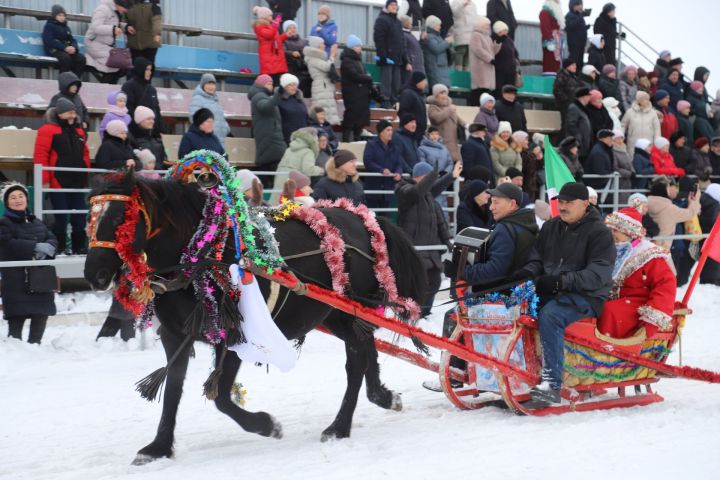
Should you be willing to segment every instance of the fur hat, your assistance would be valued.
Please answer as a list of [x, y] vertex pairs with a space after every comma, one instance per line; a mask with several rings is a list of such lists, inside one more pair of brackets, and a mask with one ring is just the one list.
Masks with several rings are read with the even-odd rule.
[[614, 97], [606, 97], [602, 99], [602, 101], [603, 105], [608, 109], [612, 109], [618, 107], [619, 105], [619, 101]]
[[148, 149], [137, 149], [133, 151], [140, 161], [143, 167], [147, 167], [150, 162], [155, 162], [156, 158], [152, 151]]
[[449, 91], [446, 85], [438, 83], [439, 84], [435, 84], [432, 88], [432, 92], [433, 96], [436, 96], [444, 92], [449, 92]]
[[287, 32], [288, 29], [292, 26], [296, 27], [297, 29], [297, 23], [293, 20], [287, 20], [282, 23], [283, 32]]
[[411, 28], [412, 26], [412, 19], [410, 16], [403, 14], [405, 15], [398, 15], [398, 19], [401, 23], [404, 29], [406, 27]]
[[614, 137], [614, 133], [612, 130], [606, 129], [602, 129], [597, 132], [596, 137], [599, 141], [606, 138], [610, 138]]
[[560, 149], [564, 151], [567, 151], [574, 147], [579, 147], [579, 143], [575, 136], [568, 136], [561, 141], [559, 145]]
[[500, 121], [499, 124], [497, 133], [499, 134], [505, 132], [512, 133], [512, 128], [510, 122], [506, 121]]
[[494, 104], [497, 103], [495, 99], [491, 94], [487, 93], [483, 93], [480, 98], [480, 106], [483, 107], [486, 103], [490, 101]]
[[262, 74], [257, 76], [254, 82], [255, 87], [256, 86], [263, 87], [269, 83], [272, 84], [273, 80], [271, 76], [267, 74]]
[[155, 119], [155, 113], [150, 108], [143, 106], [137, 106], [134, 113], [134, 122], [138, 125], [147, 119], [151, 118]]
[[493, 32], [497, 35], [498, 35], [503, 32], [509, 32], [509, 28], [507, 24], [502, 21], [498, 21], [493, 24]]
[[529, 138], [529, 134], [528, 133], [524, 131], [519, 130], [512, 133], [512, 139], [516, 142], [523, 141]]
[[299, 82], [298, 78], [294, 75], [288, 73], [284, 73], [280, 78], [280, 83], [281, 87], [285, 88], [290, 85], [293, 84], [297, 85], [300, 83]]
[[591, 90], [587, 87], [580, 87], [575, 90], [574, 95], [575, 93], [575, 98], [578, 98], [591, 95]]
[[106, 127], [105, 132], [114, 137], [118, 137], [123, 133], [127, 133], [128, 131], [127, 125], [121, 120], [116, 119], [109, 122]]
[[426, 27], [430, 29], [434, 29], [441, 26], [442, 22], [441, 19], [434, 15], [431, 15], [426, 18]]
[[645, 230], [642, 224], [642, 215], [637, 208], [627, 207], [608, 215], [605, 220], [606, 225], [610, 228], [618, 231], [634, 239], [645, 237]]
[[311, 48], [320, 48], [324, 45], [324, 41], [323, 38], [316, 36], [310, 36], [307, 38], [308, 44]]
[[469, 132], [472, 133], [479, 131], [487, 131], [487, 126], [483, 124], [479, 123], [472, 123], [468, 128]]
[[255, 6], [252, 10], [255, 16], [259, 19], [267, 19], [272, 18], [272, 12], [269, 8], [260, 6]]
[[505, 172], [505, 176], [510, 177], [508, 178], [513, 178], [522, 176], [522, 171], [515, 167], [508, 167]]
[[77, 111], [76, 105], [71, 101], [64, 97], [60, 97], [56, 103], [55, 108], [55, 113], [60, 114], [66, 113], [72, 111]]
[[211, 110], [205, 108], [201, 108], [195, 112], [192, 117], [192, 124], [198, 127], [202, 124], [209, 119], [214, 119], [214, 115]]
[[7, 205], [9, 195], [13, 192], [18, 190], [22, 191], [25, 195], [27, 200], [29, 198], [29, 194], [27, 188], [22, 184], [18, 182], [14, 181], [3, 183], [1, 193], [4, 205]]

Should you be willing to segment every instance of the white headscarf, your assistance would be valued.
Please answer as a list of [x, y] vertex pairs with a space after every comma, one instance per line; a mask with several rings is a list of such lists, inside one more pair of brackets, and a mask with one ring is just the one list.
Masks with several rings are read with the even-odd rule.
[[711, 197], [718, 202], [720, 202], [720, 184], [715, 183], [711, 183], [704, 192], [707, 194]]

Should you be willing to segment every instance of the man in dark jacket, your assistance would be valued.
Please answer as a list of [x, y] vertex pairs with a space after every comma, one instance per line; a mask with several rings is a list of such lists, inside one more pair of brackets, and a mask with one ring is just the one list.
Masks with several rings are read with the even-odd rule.
[[408, 82], [412, 71], [425, 72], [424, 55], [422, 47], [419, 40], [414, 36], [412, 29], [413, 25], [412, 20], [408, 15], [402, 15], [397, 18], [399, 18], [403, 27], [403, 36], [405, 43], [405, 48], [407, 61], [409, 68], [402, 69], [401, 80], [401, 84], [404, 85]]
[[562, 187], [558, 199], [559, 216], [548, 220], [543, 226], [529, 257], [528, 263], [519, 275], [535, 278], [536, 290], [544, 304], [539, 313], [538, 318], [544, 365], [542, 383], [531, 390], [531, 395], [537, 402], [560, 403], [564, 355], [564, 335], [566, 327], [582, 318], [599, 317], [610, 291], [616, 250], [611, 233], [596, 210], [589, 207], [587, 187], [580, 183], [567, 183]]
[[487, 129], [485, 125], [474, 123], [469, 126], [470, 137], [461, 147], [461, 155], [464, 169], [467, 170], [476, 166], [481, 166], [486, 168], [492, 172], [493, 168], [492, 161], [486, 141]]
[[517, 88], [513, 85], [506, 85], [502, 87], [502, 96], [500, 100], [496, 105], [496, 115], [499, 121], [508, 121], [511, 125], [513, 132], [520, 131], [527, 131], [527, 123], [524, 108], [521, 103], [517, 99]]
[[[585, 174], [604, 175], [610, 175], [614, 172], [613, 165], [613, 134], [612, 130], [602, 129], [597, 134], [597, 142], [591, 150], [584, 166]], [[604, 189], [608, 182], [609, 178], [598, 178], [592, 179], [586, 178], [584, 181], [587, 185], [599, 190]]]
[[571, 57], [563, 60], [563, 67], [558, 73], [553, 85], [553, 94], [555, 98], [557, 107], [564, 121], [569, 105], [575, 101], [575, 91], [583, 85], [578, 76], [577, 72], [579, 64]]
[[611, 3], [605, 4], [601, 13], [597, 18], [594, 24], [594, 33], [603, 35], [605, 41], [603, 51], [606, 64], [616, 65], [617, 61], [616, 58], [617, 38], [618, 34], [617, 21], [615, 17], [615, 5]]
[[404, 114], [400, 119], [400, 128], [394, 132], [391, 143], [395, 144], [399, 151], [403, 162], [403, 173], [410, 174], [415, 164], [419, 163], [419, 152], [415, 137], [415, 133], [417, 129], [417, 122], [414, 116], [409, 114]]
[[501, 21], [507, 24], [509, 28], [508, 36], [514, 40], [514, 34], [517, 27], [517, 23], [510, 0], [488, 0], [486, 9], [487, 15], [493, 25], [496, 21]]
[[51, 12], [51, 18], [46, 23], [43, 30], [42, 37], [46, 53], [54, 57], [58, 60], [58, 67], [60, 73], [71, 71], [78, 77], [82, 77], [86, 63], [86, 59], [79, 51], [78, 44], [66, 22], [66, 10], [60, 5], [53, 5]]
[[566, 126], [566, 135], [575, 137], [580, 146], [579, 155], [580, 159], [584, 160], [589, 153], [593, 138], [592, 133], [592, 126], [586, 111], [590, 98], [590, 90], [584, 86], [575, 91], [575, 102], [568, 107]]
[[[121, 89], [127, 96], [127, 101], [126, 106], [128, 110], [128, 114], [133, 118], [135, 109], [139, 106], [143, 106], [152, 110], [155, 115], [155, 119], [154, 132], [158, 134], [164, 133], [165, 128], [163, 123], [157, 91], [151, 82], [154, 71], [154, 67], [151, 61], [141, 56], [134, 59], [133, 77], [123, 84]], [[130, 129], [131, 133], [135, 133], [133, 130], [134, 123], [131, 123]]]
[[[377, 136], [368, 141], [364, 150], [363, 162], [367, 172], [381, 174], [383, 177], [368, 177], [363, 180], [366, 190], [386, 190], [388, 194], [368, 194], [367, 205], [371, 208], [387, 208], [391, 206], [393, 198], [392, 192], [395, 188], [396, 183], [400, 181], [403, 170], [403, 160], [396, 145], [391, 142], [393, 131], [392, 125], [386, 120], [380, 120], [377, 125]], [[388, 212], [377, 212], [381, 216], [389, 216]]]
[[363, 129], [370, 125], [370, 92], [373, 86], [373, 79], [367, 72], [363, 63], [361, 54], [362, 44], [358, 36], [350, 35], [347, 40], [346, 47], [340, 55], [341, 61], [341, 83], [342, 94], [345, 110], [342, 121], [343, 137], [343, 142], [349, 142], [360, 140]]
[[373, 37], [376, 49], [376, 62], [380, 69], [381, 77], [381, 89], [384, 100], [382, 108], [390, 108], [397, 102], [401, 84], [401, 71], [406, 68], [407, 61], [402, 26], [397, 17], [398, 5], [397, 0], [388, 0], [385, 8], [381, 12], [375, 22], [374, 26]]
[[[450, 240], [451, 236], [443, 212], [435, 197], [445, 190], [460, 174], [462, 167], [461, 163], [457, 162], [452, 170], [439, 179], [439, 173], [427, 163], [421, 162], [414, 166], [412, 179], [402, 179], [395, 189], [398, 202], [398, 223], [416, 246], [429, 245], [445, 245], [451, 250]], [[432, 307], [435, 295], [440, 286], [442, 274], [441, 251], [419, 251], [418, 253], [427, 272], [428, 282], [422, 309], [422, 316], [429, 315]]]
[[424, 93], [427, 86], [427, 81], [424, 73], [413, 71], [409, 81], [405, 86], [400, 96], [398, 114], [402, 119], [405, 115], [409, 115], [416, 119], [417, 127], [414, 136], [415, 140], [419, 144], [424, 136], [427, 128], [427, 113]]
[[440, 35], [445, 38], [454, 24], [454, 19], [449, 0], [423, 0], [422, 15], [424, 19], [432, 15], [437, 17], [442, 21]]
[[47, 108], [52, 108], [56, 106], [58, 99], [63, 98], [67, 99], [75, 105], [79, 121], [85, 130], [89, 129], [90, 121], [89, 113], [82, 99], [79, 94], [82, 85], [81, 81], [75, 73], [69, 71], [60, 74], [58, 78], [58, 83], [59, 91], [51, 99]]
[[[584, 61], [584, 55], [588, 38], [587, 31], [590, 26], [585, 23], [586, 12], [583, 9], [583, 0], [570, 0], [569, 5], [569, 10], [565, 17], [565, 28], [569, 53], [569, 59], [577, 64], [577, 69], [582, 68]], [[568, 66], [564, 62], [563, 66]]]
[[366, 203], [365, 196], [362, 183], [358, 181], [357, 160], [354, 154], [350, 151], [341, 149], [336, 152], [334, 156], [328, 160], [325, 166], [326, 176], [321, 178], [315, 185], [312, 193], [312, 197], [317, 200], [336, 200], [340, 198], [347, 198], [353, 201], [357, 205]]

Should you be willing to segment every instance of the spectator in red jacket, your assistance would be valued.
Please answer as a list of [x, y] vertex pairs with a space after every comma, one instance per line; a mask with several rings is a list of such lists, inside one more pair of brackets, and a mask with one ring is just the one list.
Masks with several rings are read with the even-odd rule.
[[666, 91], [661, 89], [657, 91], [653, 97], [653, 100], [655, 108], [662, 116], [661, 121], [661, 135], [664, 137], [669, 139], [675, 131], [679, 130], [679, 123], [677, 118], [673, 112], [671, 111], [669, 107], [671, 99], [670, 94]]
[[669, 140], [663, 137], [660, 137], [655, 140], [651, 155], [651, 160], [656, 175], [662, 175], [680, 177], [685, 175], [685, 170], [677, 167], [671, 154], [669, 151], [670, 144]]
[[[45, 118], [46, 123], [38, 130], [34, 150], [34, 163], [46, 166], [81, 168], [90, 168], [90, 161], [85, 132], [79, 123], [75, 104], [65, 98], [59, 98], [54, 108], [48, 109]], [[86, 253], [85, 214], [73, 214], [70, 219], [68, 214], [55, 214], [55, 222], [53, 231], [58, 241], [58, 253], [67, 250], [67, 227], [69, 220], [72, 226], [71, 252], [77, 254]], [[87, 188], [87, 173], [43, 171], [43, 188]], [[59, 210], [86, 210], [85, 193], [53, 192], [50, 196], [53, 208]]]
[[273, 77], [275, 85], [278, 85], [280, 76], [288, 71], [283, 45], [287, 37], [287, 33], [279, 34], [278, 29], [281, 22], [281, 16], [272, 19], [272, 12], [269, 8], [257, 6], [253, 8], [253, 12], [257, 18], [251, 25], [256, 35], [258, 43], [258, 51], [260, 70], [260, 74], [267, 74]]

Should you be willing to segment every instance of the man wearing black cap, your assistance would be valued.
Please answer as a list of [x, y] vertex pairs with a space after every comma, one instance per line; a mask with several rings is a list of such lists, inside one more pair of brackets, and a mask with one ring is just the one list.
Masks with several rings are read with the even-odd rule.
[[419, 156], [418, 145], [415, 138], [415, 133], [417, 129], [417, 122], [414, 116], [410, 114], [403, 114], [400, 118], [400, 128], [394, 132], [391, 142], [396, 146], [400, 153], [403, 163], [403, 171], [408, 174], [412, 172], [412, 168], [419, 162]]
[[365, 196], [362, 183], [358, 181], [357, 160], [354, 153], [348, 150], [340, 149], [335, 153], [334, 157], [329, 158], [325, 166], [326, 176], [321, 178], [313, 188], [312, 197], [317, 200], [325, 199], [333, 201], [342, 198], [347, 198], [353, 201], [357, 205], [366, 203]]
[[[388, 194], [367, 194], [367, 206], [371, 208], [386, 208], [390, 207], [394, 196], [393, 191], [396, 185], [400, 181], [403, 170], [403, 160], [396, 145], [391, 142], [393, 131], [391, 123], [383, 119], [377, 123], [377, 136], [370, 139], [366, 144], [363, 155], [363, 163], [367, 172], [382, 174], [382, 177], [367, 177], [363, 181], [366, 190], [386, 190]], [[376, 212], [381, 216], [389, 216], [389, 212]]]
[[527, 123], [524, 108], [521, 103], [517, 101], [517, 88], [512, 85], [506, 85], [502, 87], [502, 95], [500, 101], [496, 103], [495, 112], [499, 121], [508, 121], [511, 125], [513, 132], [520, 131], [527, 131]]
[[461, 155], [464, 169], [467, 170], [476, 166], [480, 166], [486, 168], [492, 172], [493, 166], [489, 150], [486, 142], [487, 128], [484, 124], [474, 123], [469, 126], [470, 137], [461, 147]]
[[396, 0], [388, 0], [385, 7], [380, 13], [374, 24], [373, 37], [376, 49], [376, 64], [380, 67], [381, 79], [381, 89], [384, 100], [382, 106], [384, 108], [390, 108], [397, 102], [401, 84], [401, 71], [406, 68], [407, 62], [402, 24], [397, 17], [398, 9], [398, 4]]
[[[585, 163], [585, 174], [606, 175], [610, 175], [615, 171], [613, 167], [613, 131], [602, 129], [597, 134], [597, 142], [593, 147], [590, 152]], [[609, 178], [598, 178], [594, 179], [586, 179], [585, 184], [596, 189], [604, 189], [608, 182]]]
[[535, 279], [536, 290], [543, 304], [538, 319], [544, 366], [541, 384], [531, 390], [532, 398], [542, 402], [559, 403], [564, 359], [564, 333], [567, 326], [583, 318], [600, 316], [612, 283], [612, 272], [616, 255], [616, 248], [611, 234], [599, 213], [589, 207], [587, 187], [581, 183], [565, 183], [558, 196], [559, 216], [548, 220], [543, 226], [525, 267], [517, 276], [528, 276]]
[[579, 145], [579, 157], [582, 163], [589, 153], [593, 139], [592, 134], [592, 127], [586, 109], [590, 99], [590, 90], [586, 87], [582, 87], [575, 90], [575, 102], [570, 105], [567, 112], [566, 131], [566, 136], [574, 136]]
[[211, 110], [205, 108], [201, 108], [194, 113], [192, 117], [193, 122], [189, 129], [182, 137], [178, 150], [178, 157], [182, 158], [189, 153], [196, 150], [209, 150], [224, 155], [225, 151], [218, 137], [213, 133], [214, 127], [214, 116]]
[[409, 81], [404, 87], [399, 98], [399, 104], [398, 115], [402, 118], [407, 115], [411, 116], [416, 119], [417, 126], [414, 137], [418, 146], [424, 136], [427, 128], [427, 110], [425, 100], [425, 91], [427, 87], [427, 81], [426, 76], [423, 72], [413, 71]]
[[[557, 74], [553, 87], [553, 92], [558, 110], [561, 114], [563, 128], [565, 128], [567, 111], [568, 107], [575, 101], [575, 91], [579, 88], [583, 86], [583, 82], [579, 78], [578, 73], [579, 63], [573, 58], [568, 58], [563, 61], [563, 66]], [[583, 53], [585, 46], [585, 42], [583, 42]]]

